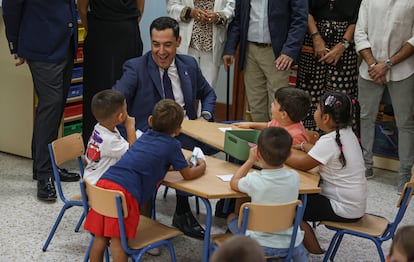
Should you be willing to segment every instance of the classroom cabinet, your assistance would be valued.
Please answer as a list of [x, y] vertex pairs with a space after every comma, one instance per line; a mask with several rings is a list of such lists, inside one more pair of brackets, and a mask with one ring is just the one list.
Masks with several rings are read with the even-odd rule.
[[[0, 37], [0, 78], [1, 82], [0, 95], [0, 119], [1, 123], [0, 138], [0, 151], [26, 157], [31, 159], [31, 144], [35, 113], [37, 102], [30, 71], [26, 63], [16, 68], [14, 57], [10, 54], [6, 37], [4, 35], [5, 30], [3, 19], [0, 19], [0, 31], [2, 34]], [[82, 56], [82, 51], [84, 32], [82, 25], [80, 25], [80, 34], [78, 56], [75, 61], [74, 72], [74, 76], [72, 80], [71, 88], [68, 95], [65, 108], [66, 116], [63, 116], [59, 136], [75, 132], [81, 132], [82, 128], [82, 85], [83, 79], [81, 74], [83, 61]]]
[[17, 67], [15, 65], [16, 61], [10, 53], [7, 40], [4, 34], [5, 31], [3, 19], [0, 19], [0, 79], [1, 83], [0, 94], [0, 121], [1, 125], [0, 136], [0, 151], [31, 158], [31, 142], [34, 119], [34, 103], [35, 99], [32, 79], [27, 63]]

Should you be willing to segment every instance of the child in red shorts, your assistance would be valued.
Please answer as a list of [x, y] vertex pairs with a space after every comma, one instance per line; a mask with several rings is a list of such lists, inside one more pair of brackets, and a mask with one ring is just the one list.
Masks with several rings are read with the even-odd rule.
[[[149, 124], [152, 128], [141, 136], [122, 157], [119, 161], [108, 169], [97, 182], [96, 186], [108, 189], [119, 190], [125, 194], [128, 212], [128, 217], [124, 219], [127, 238], [134, 238], [139, 221], [140, 213], [140, 206], [150, 200], [156, 188], [160, 184], [171, 167], [180, 172], [184, 179], [192, 179], [200, 176], [205, 172], [206, 164], [204, 160], [198, 159], [199, 165], [192, 168], [183, 155], [180, 142], [175, 137], [180, 133], [184, 112], [181, 106], [172, 100], [165, 99], [156, 104], [151, 115], [148, 120]], [[103, 216], [90, 209], [83, 228], [89, 231], [95, 236], [90, 255], [90, 261], [102, 261], [105, 248], [110, 242], [111, 253], [115, 261], [127, 261], [128, 258], [121, 245], [119, 227], [117, 219]]]

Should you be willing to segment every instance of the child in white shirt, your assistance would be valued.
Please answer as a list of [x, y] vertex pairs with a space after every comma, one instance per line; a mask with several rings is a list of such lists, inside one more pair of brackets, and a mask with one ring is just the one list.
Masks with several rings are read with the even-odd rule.
[[[353, 115], [359, 118], [359, 110], [358, 103], [352, 101], [346, 94], [338, 92], [327, 92], [321, 98], [314, 116], [317, 127], [326, 133], [314, 145], [305, 143], [302, 148], [296, 147], [296, 149], [302, 149], [308, 154], [292, 154], [285, 163], [292, 167], [301, 170], [309, 170], [318, 166], [321, 179], [321, 194], [309, 194], [303, 218], [304, 221], [318, 221], [355, 222], [365, 214], [367, 194], [367, 185], [365, 175], [365, 169], [362, 151], [359, 141], [351, 127]], [[317, 240], [313, 230], [308, 223], [304, 222], [300, 226], [305, 232], [304, 243], [309, 252], [317, 254], [324, 253]], [[355, 119], [358, 127], [359, 119]]]
[[[289, 156], [292, 144], [292, 138], [288, 132], [282, 127], [267, 127], [259, 135], [257, 147], [252, 148], [248, 159], [238, 170], [232, 178], [230, 182], [230, 187], [234, 190], [246, 193], [251, 197], [251, 202], [259, 204], [281, 204], [297, 200], [299, 192], [299, 176], [296, 171], [284, 168], [284, 163]], [[287, 256], [292, 234], [293, 234], [293, 227], [286, 230], [275, 232], [263, 232], [249, 231], [245, 233], [257, 241], [263, 248], [266, 256], [272, 256], [283, 257]], [[307, 261], [306, 252], [302, 243], [303, 237], [303, 232], [298, 229], [293, 256], [293, 260], [300, 262]], [[229, 229], [232, 233], [236, 234], [240, 231], [237, 225], [237, 214], [232, 213], [227, 218]], [[261, 162], [263, 169], [257, 172], [248, 172], [258, 160]], [[240, 210], [240, 201], [236, 201], [236, 211]]]
[[[95, 184], [104, 172], [111, 166], [118, 161], [136, 139], [135, 126], [135, 118], [129, 116], [127, 112], [127, 106], [125, 98], [123, 94], [116, 90], [106, 89], [94, 95], [91, 104], [92, 112], [98, 123], [96, 124], [88, 142], [85, 157], [87, 164], [85, 169], [84, 178], [87, 178], [90, 183]], [[128, 141], [123, 138], [119, 132], [116, 126], [124, 123], [126, 130]]]

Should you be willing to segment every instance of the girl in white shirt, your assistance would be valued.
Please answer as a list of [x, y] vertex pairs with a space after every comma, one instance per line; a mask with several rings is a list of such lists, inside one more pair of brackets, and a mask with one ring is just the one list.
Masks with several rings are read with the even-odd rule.
[[[302, 170], [308, 170], [318, 166], [321, 179], [321, 194], [308, 194], [308, 200], [303, 219], [305, 221], [320, 221], [325, 220], [343, 222], [355, 222], [363, 216], [366, 208], [367, 188], [362, 150], [359, 142], [351, 127], [353, 116], [359, 117], [359, 106], [346, 95], [338, 92], [328, 92], [322, 96], [314, 114], [314, 118], [318, 128], [326, 133], [317, 141], [315, 145], [304, 143], [296, 145], [296, 149], [301, 149], [308, 154], [294, 154], [285, 162], [290, 166]], [[319, 254], [324, 253], [320, 246], [309, 223], [303, 222], [301, 227], [305, 232], [304, 246], [312, 253]], [[359, 119], [356, 119], [357, 127], [359, 134]]]

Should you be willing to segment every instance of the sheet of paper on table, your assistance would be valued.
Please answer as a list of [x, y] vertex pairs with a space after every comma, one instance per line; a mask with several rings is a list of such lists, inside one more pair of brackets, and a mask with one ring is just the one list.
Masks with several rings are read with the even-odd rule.
[[225, 175], [217, 175], [217, 177], [226, 182], [229, 182], [233, 176], [233, 174], [227, 174]]
[[228, 130], [232, 130], [232, 128], [230, 127], [219, 127], [218, 129], [223, 132], [227, 131]]

